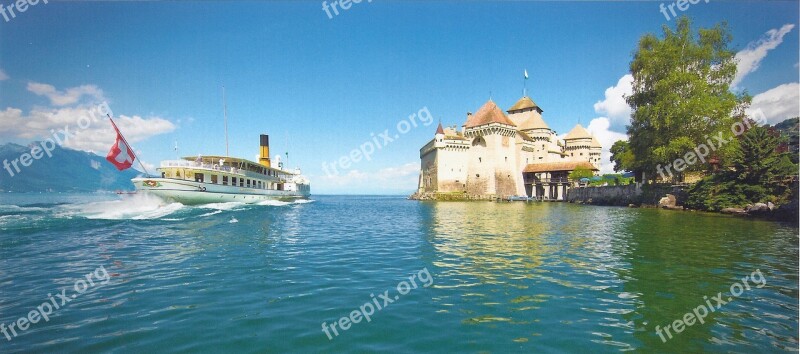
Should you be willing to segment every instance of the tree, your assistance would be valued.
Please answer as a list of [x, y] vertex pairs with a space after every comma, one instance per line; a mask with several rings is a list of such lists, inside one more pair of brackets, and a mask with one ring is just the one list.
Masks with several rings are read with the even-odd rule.
[[782, 193], [780, 181], [783, 177], [797, 173], [796, 166], [789, 161], [785, 153], [777, 152], [782, 138], [778, 132], [762, 126], [754, 126], [742, 135], [740, 141], [740, 147], [733, 157], [733, 167], [736, 174], [735, 178], [738, 183], [751, 186], [747, 194], [748, 200], [757, 201], [769, 195], [776, 195]]
[[577, 167], [569, 174], [569, 178], [573, 180], [579, 180], [582, 178], [592, 178], [594, 175], [592, 171], [590, 169], [582, 167]]
[[[643, 35], [629, 67], [634, 78], [632, 95], [626, 98], [633, 111], [631, 122], [626, 131], [630, 138], [628, 146], [634, 162], [623, 166], [645, 172], [651, 179], [655, 177], [656, 165], [668, 166], [720, 132], [730, 135], [730, 126], [744, 115], [744, 110], [749, 104], [749, 97], [745, 94], [738, 97], [728, 90], [736, 71], [733, 51], [727, 48], [731, 38], [725, 22], [709, 29], [699, 29], [696, 37], [692, 32], [690, 20], [684, 16], [677, 20], [675, 31], [664, 25], [662, 40], [651, 34]], [[720, 151], [713, 151], [718, 158], [725, 159], [730, 155], [731, 147], [725, 147]], [[699, 170], [705, 167], [699, 163], [688, 167], [692, 170]], [[674, 179], [681, 178], [679, 172]]]
[[620, 140], [615, 142], [610, 149], [611, 156], [609, 160], [615, 164], [614, 169], [615, 172], [634, 171], [635, 169], [634, 165], [636, 161], [627, 141]]
[[792, 183], [786, 184], [781, 182], [785, 177], [797, 174], [798, 168], [789, 158], [789, 153], [780, 152], [778, 148], [781, 142], [781, 138], [778, 132], [762, 126], [754, 126], [740, 136], [738, 145], [732, 155], [732, 169], [724, 169], [717, 173], [705, 178], [690, 189], [686, 206], [699, 209], [718, 210], [728, 207], [740, 207], [750, 203], [770, 201], [780, 204], [790, 201], [794, 192], [792, 188], [796, 189], [796, 184]]

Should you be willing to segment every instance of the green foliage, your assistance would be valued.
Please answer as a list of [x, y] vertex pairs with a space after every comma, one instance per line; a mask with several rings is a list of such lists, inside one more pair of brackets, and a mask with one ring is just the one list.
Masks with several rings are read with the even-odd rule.
[[736, 183], [736, 182], [721, 174], [717, 174], [705, 178], [694, 185], [688, 191], [689, 195], [685, 203], [686, 207], [693, 209], [716, 211], [726, 208], [733, 207], [741, 207], [750, 202], [745, 193], [744, 186]]
[[578, 167], [570, 173], [568, 177], [573, 180], [578, 180], [582, 178], [592, 178], [594, 175], [592, 171], [590, 169], [581, 167]]
[[753, 185], [766, 185], [780, 177], [781, 172], [779, 163], [782, 156], [776, 152], [779, 142], [779, 136], [770, 132], [768, 128], [755, 126], [742, 135], [740, 141], [740, 149], [733, 154], [733, 167], [737, 173], [737, 180], [746, 184]]
[[630, 171], [634, 171], [635, 157], [632, 152], [627, 141], [620, 140], [614, 143], [610, 149], [611, 156], [610, 161], [615, 163], [614, 172]]
[[[650, 178], [654, 178], [657, 165], [668, 165], [719, 132], [731, 135], [730, 128], [737, 118], [742, 116], [750, 98], [745, 95], [738, 97], [729, 91], [729, 86], [736, 72], [734, 52], [727, 48], [731, 37], [724, 23], [709, 29], [699, 29], [696, 37], [691, 30], [691, 23], [688, 18], [683, 17], [677, 20], [675, 31], [664, 25], [662, 40], [651, 34], [642, 37], [630, 66], [634, 79], [632, 95], [626, 100], [633, 109], [632, 119], [627, 131], [630, 140], [624, 154], [630, 151], [632, 162], [628, 162], [619, 154], [615, 160], [622, 161], [625, 169], [646, 172]], [[699, 163], [689, 167], [689, 171], [705, 168]], [[722, 151], [720, 158], [726, 158], [726, 151]]]
[[605, 185], [612, 186], [620, 186], [629, 184], [634, 183], [634, 178], [630, 177], [625, 177], [620, 174], [605, 174], [598, 180], [591, 180], [589, 183], [590, 186], [601, 186]]
[[778, 204], [782, 204], [791, 200], [793, 183], [786, 184], [781, 182], [785, 177], [797, 174], [798, 166], [790, 161], [788, 154], [776, 152], [780, 141], [778, 134], [771, 132], [769, 128], [755, 126], [740, 136], [738, 147], [732, 157], [733, 170], [725, 170], [705, 178], [693, 186], [689, 191], [689, 197], [686, 204], [691, 208], [706, 210], [718, 210], [728, 207], [741, 207], [749, 203], [762, 202], [772, 202]]

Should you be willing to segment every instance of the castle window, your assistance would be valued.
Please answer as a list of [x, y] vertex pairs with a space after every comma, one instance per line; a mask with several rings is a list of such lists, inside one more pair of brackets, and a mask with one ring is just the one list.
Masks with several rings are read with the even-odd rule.
[[480, 157], [478, 159], [480, 164], [482, 162], [482, 158]]
[[476, 174], [476, 178], [479, 178], [481, 176], [478, 174]]

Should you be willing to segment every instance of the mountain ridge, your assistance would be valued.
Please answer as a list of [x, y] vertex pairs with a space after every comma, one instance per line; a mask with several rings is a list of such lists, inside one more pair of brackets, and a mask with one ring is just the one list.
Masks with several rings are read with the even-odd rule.
[[102, 157], [93, 153], [56, 146], [52, 151], [52, 156], [43, 153], [40, 159], [32, 159], [29, 166], [24, 166], [18, 161], [19, 173], [12, 164], [13, 160], [20, 159], [21, 155], [26, 153], [30, 154], [33, 147], [41, 142], [32, 142], [27, 146], [11, 143], [0, 145], [0, 191], [5, 192], [92, 192], [99, 191], [134, 190], [130, 179], [142, 173], [133, 169], [119, 171]]

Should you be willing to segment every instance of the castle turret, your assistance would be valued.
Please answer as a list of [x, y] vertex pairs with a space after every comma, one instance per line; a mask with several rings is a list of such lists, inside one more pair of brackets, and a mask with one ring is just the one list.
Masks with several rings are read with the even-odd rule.
[[599, 169], [600, 165], [600, 154], [601, 146], [597, 140], [584, 128], [578, 123], [567, 135], [564, 139], [565, 143], [565, 150], [571, 161], [587, 161]]

